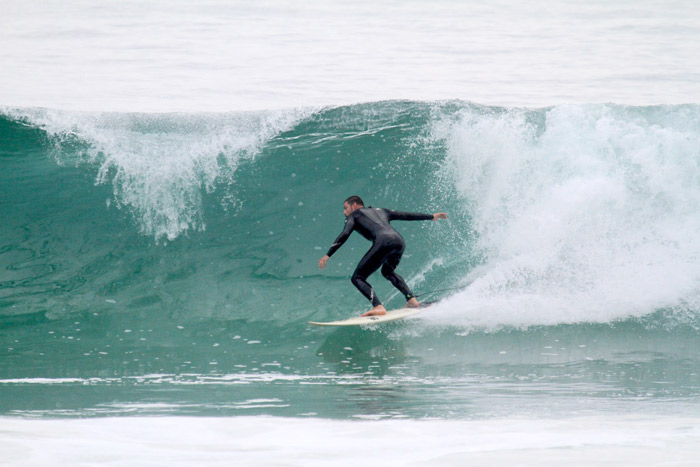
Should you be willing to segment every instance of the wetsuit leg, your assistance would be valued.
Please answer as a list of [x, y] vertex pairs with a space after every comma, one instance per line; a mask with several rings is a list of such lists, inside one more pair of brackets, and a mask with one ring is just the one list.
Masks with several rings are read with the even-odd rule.
[[412, 292], [401, 276], [396, 273], [395, 269], [398, 265], [402, 256], [404, 247], [401, 244], [401, 248], [392, 252], [386, 257], [381, 270], [381, 274], [388, 280], [404, 295], [407, 301], [414, 297]]
[[367, 278], [373, 273], [379, 269], [387, 255], [386, 247], [381, 244], [375, 244], [363, 257], [357, 267], [352, 276], [351, 281], [366, 298], [371, 301], [374, 307], [381, 305], [381, 301], [379, 300], [370, 284], [367, 282]]

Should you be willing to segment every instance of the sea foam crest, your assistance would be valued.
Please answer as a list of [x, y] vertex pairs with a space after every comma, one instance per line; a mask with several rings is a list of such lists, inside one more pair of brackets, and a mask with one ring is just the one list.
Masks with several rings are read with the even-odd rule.
[[642, 316], [660, 309], [672, 310], [678, 319], [695, 319], [700, 306], [700, 148], [699, 106], [636, 108], [601, 105], [561, 106], [538, 111], [470, 108], [436, 121], [431, 135], [448, 149], [442, 175], [456, 186], [478, 236], [477, 247], [486, 260], [464, 280], [472, 284], [446, 302], [443, 312], [431, 315], [439, 322], [480, 328], [585, 322], [608, 322]]
[[52, 137], [57, 146], [56, 157], [60, 163], [86, 163], [98, 166], [96, 184], [112, 182], [117, 207], [125, 207], [133, 213], [141, 231], [158, 239], [173, 239], [190, 230], [202, 230], [206, 227], [202, 217], [202, 195], [204, 191], [212, 191], [218, 179], [225, 178], [229, 181], [241, 161], [255, 156], [265, 143], [312, 113], [311, 108], [282, 111], [244, 112], [217, 114], [139, 114], [76, 112], [41, 109], [3, 109], [3, 113], [42, 128]]

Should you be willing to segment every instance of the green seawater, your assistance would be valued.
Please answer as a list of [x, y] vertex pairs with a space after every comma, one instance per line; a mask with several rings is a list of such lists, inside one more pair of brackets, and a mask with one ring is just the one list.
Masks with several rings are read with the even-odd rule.
[[[597, 105], [540, 109], [494, 108], [462, 102], [380, 102], [338, 108], [231, 114], [104, 114], [4, 108], [0, 122], [0, 415], [85, 417], [129, 414], [266, 415], [347, 418], [475, 418], [581, 415], [611, 412], [687, 413], [700, 407], [699, 241], [695, 240], [700, 213], [699, 107], [690, 105], [641, 108]], [[370, 205], [422, 212], [448, 211], [449, 222], [394, 223], [408, 243], [399, 271], [418, 294], [442, 290], [425, 298], [445, 300], [414, 319], [369, 328], [327, 329], [310, 327], [307, 322], [332, 320], [355, 315], [369, 306], [348, 279], [369, 243], [355, 234], [320, 272], [317, 263], [343, 226], [342, 201], [356, 193]], [[401, 307], [403, 298], [377, 273], [370, 281], [389, 308]]]

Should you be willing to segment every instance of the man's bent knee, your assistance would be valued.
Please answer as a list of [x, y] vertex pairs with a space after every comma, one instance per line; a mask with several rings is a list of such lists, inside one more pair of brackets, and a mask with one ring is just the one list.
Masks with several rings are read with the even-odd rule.
[[384, 265], [381, 269], [381, 273], [384, 278], [389, 279], [390, 279], [390, 277], [394, 275], [394, 268], [391, 267], [387, 265]]
[[351, 281], [353, 285], [357, 287], [363, 280], [364, 278], [361, 276], [357, 274], [353, 274], [351, 278]]

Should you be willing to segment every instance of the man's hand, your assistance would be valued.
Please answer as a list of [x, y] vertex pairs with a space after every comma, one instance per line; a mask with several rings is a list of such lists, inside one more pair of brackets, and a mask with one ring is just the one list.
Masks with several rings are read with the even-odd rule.
[[327, 255], [324, 255], [319, 261], [319, 269], [323, 269], [326, 265], [327, 261], [331, 258]]
[[443, 212], [439, 212], [441, 213], [437, 213], [433, 214], [433, 221], [435, 221], [439, 219], [447, 219], [447, 214]]

